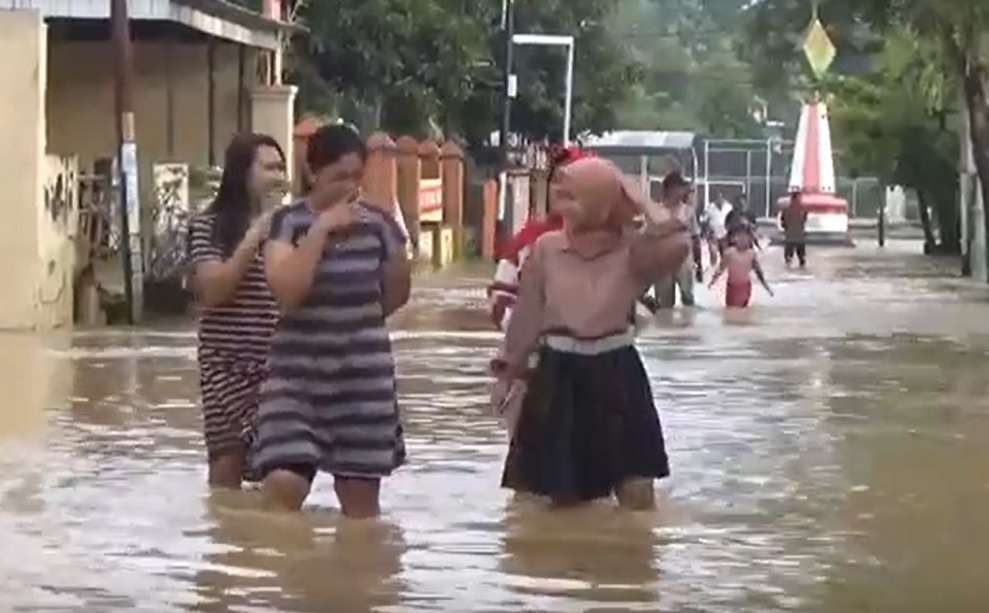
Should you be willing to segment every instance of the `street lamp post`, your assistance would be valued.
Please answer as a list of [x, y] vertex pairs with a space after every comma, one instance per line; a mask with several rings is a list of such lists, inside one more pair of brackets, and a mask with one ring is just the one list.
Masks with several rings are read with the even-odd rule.
[[502, 97], [502, 112], [498, 146], [499, 150], [499, 163], [497, 205], [497, 217], [500, 221], [505, 218], [507, 202], [507, 174], [509, 163], [509, 145], [508, 140], [510, 129], [511, 101], [514, 96], [513, 85], [514, 78], [513, 71], [514, 0], [502, 0], [502, 18], [501, 23], [504, 39], [503, 63], [504, 67]]
[[563, 131], [563, 143], [568, 146], [571, 141], [572, 107], [575, 54], [575, 37], [568, 35], [520, 34], [515, 34], [512, 38], [514, 44], [518, 45], [539, 46], [561, 46], [567, 48], [567, 64], [565, 86], [564, 120]]
[[[561, 46], [567, 48], [567, 65], [565, 83], [564, 121], [562, 139], [565, 146], [571, 143], [575, 50], [575, 40], [574, 36], [534, 34], [514, 34], [514, 0], [503, 0], [503, 28], [506, 39], [506, 47], [504, 55], [505, 65], [502, 106], [502, 120], [499, 133], [499, 147], [501, 158], [501, 166], [498, 179], [498, 219], [504, 221], [508, 215], [507, 196], [509, 156], [509, 145], [511, 101], [515, 96], [517, 87], [513, 68], [513, 49], [515, 45], [526, 46]], [[513, 225], [519, 220], [509, 219]]]

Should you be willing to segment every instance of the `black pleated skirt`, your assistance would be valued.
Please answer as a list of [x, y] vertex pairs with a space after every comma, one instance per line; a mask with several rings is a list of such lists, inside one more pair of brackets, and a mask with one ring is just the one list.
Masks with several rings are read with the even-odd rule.
[[631, 478], [665, 478], [670, 472], [661, 424], [644, 367], [636, 348], [629, 346], [590, 356], [559, 351], [546, 347], [540, 349], [538, 364], [530, 381], [503, 475], [502, 487], [563, 500], [588, 501], [611, 496], [622, 483]]

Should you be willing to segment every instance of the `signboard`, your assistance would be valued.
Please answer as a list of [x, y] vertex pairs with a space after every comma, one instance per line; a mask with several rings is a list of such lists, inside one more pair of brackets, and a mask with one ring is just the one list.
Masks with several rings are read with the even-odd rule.
[[442, 184], [442, 179], [425, 179], [420, 182], [419, 197], [419, 219], [420, 223], [442, 223], [443, 219]]

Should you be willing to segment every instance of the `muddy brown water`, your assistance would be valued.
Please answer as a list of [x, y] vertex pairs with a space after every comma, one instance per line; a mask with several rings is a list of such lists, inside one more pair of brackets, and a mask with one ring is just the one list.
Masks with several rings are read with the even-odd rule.
[[707, 612], [979, 612], [988, 610], [989, 421], [986, 290], [942, 277], [947, 265], [913, 255], [916, 244], [893, 245], [883, 254], [866, 245], [852, 251], [813, 252], [810, 273], [782, 271], [775, 248], [765, 256], [779, 296], [771, 300], [758, 293], [750, 314], [726, 317], [715, 305], [716, 295], [701, 291], [701, 309], [658, 319], [643, 331], [641, 344], [666, 428], [675, 476], [660, 485], [660, 511], [646, 514], [623, 513], [604, 503], [567, 512], [549, 512], [531, 500], [516, 500], [497, 487], [505, 446], [499, 425], [485, 414], [485, 365], [497, 340], [479, 311], [477, 281], [457, 275], [418, 280], [414, 303], [396, 323], [395, 341], [411, 462], [385, 485], [386, 516], [378, 523], [341, 522], [328, 478], [319, 478], [311, 504], [300, 517], [260, 513], [252, 493], [210, 495], [205, 488], [192, 332], [188, 328], [78, 333], [51, 337], [4, 335], [0, 354], [0, 611], [464, 612], [700, 611]]

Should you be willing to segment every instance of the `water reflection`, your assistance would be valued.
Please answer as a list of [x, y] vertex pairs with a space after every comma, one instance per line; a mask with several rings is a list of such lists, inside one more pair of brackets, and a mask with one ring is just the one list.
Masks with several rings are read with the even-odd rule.
[[519, 598], [518, 602], [542, 611], [587, 610], [597, 604], [619, 604], [623, 610], [654, 610], [659, 597], [657, 560], [661, 555], [657, 531], [658, 514], [627, 512], [605, 504], [547, 514], [543, 502], [519, 497], [511, 503], [506, 512], [507, 529], [503, 541], [504, 554], [500, 567], [510, 588]]
[[725, 313], [713, 292], [700, 291], [698, 309], [664, 314], [642, 330], [640, 343], [666, 429], [674, 476], [660, 486], [660, 511], [635, 515], [604, 504], [552, 514], [532, 499], [511, 497], [497, 487], [505, 450], [503, 432], [486, 410], [487, 361], [499, 337], [488, 328], [476, 279], [428, 279], [417, 286], [414, 306], [395, 322], [400, 392], [411, 462], [384, 485], [385, 520], [358, 524], [340, 521], [329, 478], [317, 479], [312, 505], [302, 516], [280, 517], [259, 512], [254, 493], [206, 494], [191, 331], [81, 333], [68, 346], [58, 339], [6, 335], [0, 345], [0, 518], [0, 610], [82, 611], [483, 612], [673, 611], [738, 612], [982, 611], [989, 599], [982, 563], [989, 541], [980, 516], [989, 505], [989, 382], [983, 372], [989, 350], [983, 322], [989, 313], [980, 290], [939, 279], [926, 259], [921, 274], [906, 273], [899, 253], [815, 252], [809, 275], [779, 268], [775, 249], [764, 258], [778, 297], [760, 301], [748, 312]]
[[[72, 389], [73, 381], [73, 369], [71, 364], [56, 358], [51, 351], [64, 348], [71, 343], [71, 337], [66, 334], [45, 336], [29, 334], [3, 333], [0, 337], [0, 396], [3, 400], [3, 407], [0, 411], [0, 441], [20, 445], [35, 443], [44, 432], [47, 408], [63, 406]], [[0, 458], [4, 451], [0, 447]]]
[[322, 509], [312, 510], [302, 515], [278, 516], [258, 511], [256, 497], [248, 493], [215, 495], [208, 501], [207, 536], [214, 552], [205, 556], [205, 568], [195, 575], [196, 592], [202, 600], [188, 609], [203, 612], [249, 610], [308, 612], [339, 611], [365, 611], [380, 610], [397, 605], [403, 587], [398, 579], [404, 545], [401, 527], [387, 521], [356, 522], [344, 520], [335, 513]]

